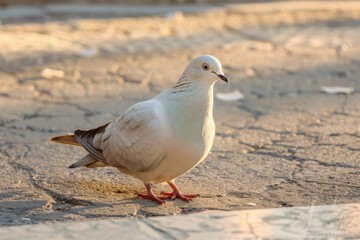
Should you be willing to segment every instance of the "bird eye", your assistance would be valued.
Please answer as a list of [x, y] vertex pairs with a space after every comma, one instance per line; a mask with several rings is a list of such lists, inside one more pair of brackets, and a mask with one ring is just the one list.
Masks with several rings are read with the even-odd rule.
[[202, 66], [202, 69], [205, 71], [207, 71], [209, 68], [208, 64], [204, 63]]

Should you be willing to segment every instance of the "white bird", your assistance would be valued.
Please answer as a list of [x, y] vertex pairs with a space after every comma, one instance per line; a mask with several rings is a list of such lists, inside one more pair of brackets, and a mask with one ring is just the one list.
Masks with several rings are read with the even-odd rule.
[[[54, 137], [51, 141], [59, 143], [80, 146], [86, 149], [88, 153], [85, 157], [72, 164], [69, 168], [84, 166], [89, 168], [110, 166], [115, 167], [121, 172], [143, 181], [147, 190], [147, 194], [139, 194], [139, 196], [163, 204], [166, 198], [179, 198], [187, 202], [198, 195], [184, 195], [174, 183], [176, 178], [192, 169], [206, 158], [213, 144], [215, 133], [215, 126], [213, 118], [213, 85], [219, 79], [228, 82], [222, 71], [221, 64], [217, 58], [209, 55], [202, 55], [191, 61], [177, 82], [175, 86], [162, 92], [153, 98], [147, 101], [140, 102], [130, 107], [117, 119], [107, 124], [91, 130], [77, 130], [72, 134]], [[174, 192], [162, 194], [165, 196], [157, 197], [152, 190], [152, 184], [167, 182]]]

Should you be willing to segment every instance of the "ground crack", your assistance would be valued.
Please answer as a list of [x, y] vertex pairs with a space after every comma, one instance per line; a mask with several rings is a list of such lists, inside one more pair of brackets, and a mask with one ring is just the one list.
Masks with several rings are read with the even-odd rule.
[[25, 145], [26, 149], [24, 154], [22, 156], [15, 158], [10, 155], [7, 150], [4, 151], [5, 155], [9, 158], [9, 165], [15, 170], [23, 172], [28, 178], [28, 180], [32, 187], [38, 191], [41, 195], [46, 196], [47, 202], [43, 208], [45, 209], [52, 210], [52, 209], [56, 210], [56, 208], [53, 208], [53, 205], [66, 203], [75, 206], [81, 205], [84, 206], [94, 205], [91, 201], [84, 200], [80, 200], [75, 198], [66, 196], [56, 192], [41, 185], [36, 179], [37, 174], [35, 170], [30, 167], [17, 162], [22, 159], [27, 158], [30, 153], [31, 149], [29, 145]]

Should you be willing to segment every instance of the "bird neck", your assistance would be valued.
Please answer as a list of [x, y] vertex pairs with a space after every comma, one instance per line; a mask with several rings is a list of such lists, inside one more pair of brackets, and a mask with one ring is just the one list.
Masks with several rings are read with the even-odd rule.
[[174, 87], [172, 87], [172, 92], [177, 93], [182, 93], [191, 90], [192, 85], [194, 85], [195, 81], [189, 76], [188, 75], [185, 71], [180, 77], [178, 81]]
[[168, 89], [168, 91], [162, 96], [166, 98], [166, 102], [171, 103], [170, 106], [176, 106], [177, 113], [173, 113], [177, 115], [183, 114], [190, 115], [186, 117], [193, 118], [199, 118], [198, 121], [204, 121], [204, 118], [212, 119], [213, 113], [213, 90], [214, 82], [208, 82], [204, 81], [194, 80], [190, 78], [186, 78], [182, 77], [173, 88]]
[[213, 89], [214, 83], [208, 83], [204, 81], [190, 80], [183, 81], [179, 81], [174, 87], [169, 89], [158, 95], [155, 99], [161, 99], [163, 106], [166, 110], [167, 116], [170, 120], [170, 122], [176, 122], [176, 127], [172, 130], [179, 136], [180, 136], [186, 140], [203, 139], [207, 129], [212, 129], [214, 124], [213, 117]]

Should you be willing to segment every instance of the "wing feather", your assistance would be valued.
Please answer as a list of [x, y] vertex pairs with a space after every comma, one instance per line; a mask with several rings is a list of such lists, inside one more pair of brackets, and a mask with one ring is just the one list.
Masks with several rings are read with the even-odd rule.
[[94, 140], [98, 139], [100, 134], [101, 135], [102, 135], [104, 131], [109, 124], [109, 123], [106, 124], [101, 126], [97, 128], [85, 131], [86, 130], [77, 130], [73, 133], [77, 141], [88, 151], [90, 155], [99, 161], [106, 163], [107, 163], [101, 149], [96, 147], [99, 144], [94, 144]]
[[160, 103], [154, 100], [139, 103], [131, 107], [118, 119], [113, 122], [107, 127], [102, 135], [101, 147], [103, 155], [108, 163], [112, 166], [121, 166], [133, 171], [147, 171], [152, 169], [158, 165], [165, 156], [166, 132], [164, 121], [162, 117], [162, 109]]

